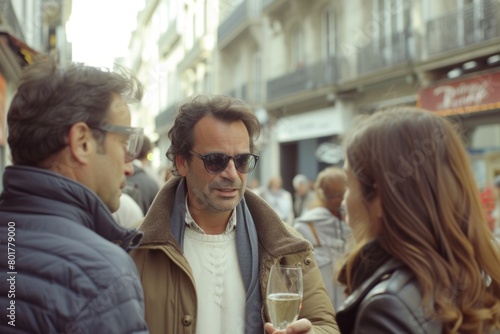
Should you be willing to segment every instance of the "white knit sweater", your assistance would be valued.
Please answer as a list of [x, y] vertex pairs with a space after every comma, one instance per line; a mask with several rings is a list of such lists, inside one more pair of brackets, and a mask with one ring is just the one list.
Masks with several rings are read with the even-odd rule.
[[228, 234], [214, 235], [208, 235], [197, 232], [192, 229], [186, 228], [184, 238], [184, 253], [191, 266], [195, 280], [198, 302], [197, 327], [197, 334], [202, 334], [244, 333], [245, 309], [246, 292], [239, 268], [237, 255], [235, 230]]

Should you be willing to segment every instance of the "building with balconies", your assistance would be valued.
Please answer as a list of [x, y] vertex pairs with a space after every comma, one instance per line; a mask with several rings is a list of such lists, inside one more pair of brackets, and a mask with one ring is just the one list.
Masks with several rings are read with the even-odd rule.
[[[278, 146], [280, 165], [277, 171], [283, 176], [285, 187], [291, 190], [291, 180], [294, 174], [303, 173], [311, 178], [327, 164], [343, 162], [338, 155], [339, 138], [350, 128], [352, 117], [381, 108], [399, 105], [421, 105], [444, 115], [455, 115], [467, 135], [478, 183], [482, 188], [496, 175], [500, 173], [500, 126], [499, 109], [500, 95], [498, 91], [500, 75], [495, 74], [500, 61], [498, 31], [500, 10], [498, 1], [486, 0], [412, 1], [408, 0], [338, 1], [319, 0], [314, 2], [295, 0], [264, 0], [262, 12], [268, 19], [264, 27], [263, 70], [266, 90], [264, 107], [269, 118], [276, 118], [273, 144]], [[266, 159], [261, 159], [261, 167], [268, 169], [276, 166], [264, 166]], [[440, 110], [447, 103], [448, 109]], [[434, 97], [428, 98], [431, 91]]]
[[72, 0], [23, 0], [11, 2], [19, 20], [19, 25], [23, 33], [23, 40], [35, 50], [39, 53], [49, 55], [60, 63], [71, 61], [72, 57], [72, 47], [66, 32], [66, 24], [70, 18], [72, 7]]
[[341, 0], [232, 0], [228, 1], [206, 0], [157, 0], [167, 18], [161, 22], [162, 31], [157, 39], [157, 61], [164, 75], [160, 80], [159, 109], [156, 126], [164, 154], [169, 144], [166, 135], [172, 124], [177, 103], [193, 93], [205, 91], [230, 95], [244, 100], [254, 108], [263, 128], [260, 144], [262, 157], [257, 168], [250, 177], [258, 177], [263, 185], [274, 174], [282, 174], [285, 188], [292, 191], [291, 182], [294, 174], [301, 173], [313, 179], [324, 166], [343, 163], [340, 139], [350, 128], [354, 117], [381, 108], [399, 105], [420, 105], [433, 111], [459, 120], [467, 136], [479, 184], [483, 186], [495, 175], [500, 173], [500, 161], [497, 157], [500, 150], [500, 121], [498, 117], [500, 108], [500, 75], [499, 2], [494, 0]]
[[138, 14], [137, 23], [137, 28], [133, 33], [129, 45], [130, 55], [123, 63], [131, 68], [145, 86], [145, 94], [140, 105], [133, 109], [133, 117], [137, 120], [137, 124], [145, 128], [146, 132], [156, 143], [154, 166], [158, 169], [169, 164], [164, 155], [170, 144], [167, 133], [173, 123], [177, 103], [186, 97], [198, 92], [213, 92], [214, 69], [214, 62], [216, 58], [213, 53], [216, 46], [216, 31], [218, 23], [218, 0], [146, 0], [144, 9]]
[[418, 93], [418, 105], [450, 118], [459, 124], [468, 144], [473, 168], [479, 188], [483, 189], [491, 184], [494, 177], [500, 174], [500, 2], [492, 0], [458, 1], [450, 6], [446, 6], [440, 2], [428, 2], [421, 38], [423, 53], [422, 60], [415, 64], [415, 68], [422, 78], [421, 83], [422, 87]]
[[[339, 49], [341, 32], [345, 23], [343, 13], [347, 4], [340, 2], [323, 0], [311, 2], [296, 0], [266, 0], [263, 4], [263, 14], [266, 18], [264, 64], [265, 95], [266, 99], [264, 106], [270, 119], [264, 126], [271, 128], [272, 139], [269, 145], [274, 152], [278, 151], [279, 163], [273, 163], [273, 173], [281, 175], [286, 189], [293, 192], [292, 179], [297, 174], [303, 174], [313, 181], [318, 172], [328, 165], [342, 163], [342, 157], [338, 155], [339, 139], [350, 125], [354, 105], [351, 101], [339, 99], [339, 85], [341, 71]], [[264, 166], [265, 158], [261, 168], [268, 170], [270, 166]], [[267, 182], [264, 177], [263, 183]]]
[[[129, 56], [119, 60], [119, 66], [124, 66], [131, 69], [143, 85], [144, 91], [141, 103], [137, 104], [131, 106], [132, 118], [134, 125], [143, 127], [146, 135], [154, 142], [158, 139], [154, 122], [155, 117], [160, 113], [160, 102], [162, 79], [163, 73], [159, 59], [158, 50], [158, 41], [161, 35], [161, 27], [165, 20], [164, 13], [159, 10], [161, 0], [146, 0], [142, 9], [137, 13], [137, 25], [135, 30], [131, 34], [131, 38], [129, 44]], [[157, 152], [155, 160], [159, 160]]]

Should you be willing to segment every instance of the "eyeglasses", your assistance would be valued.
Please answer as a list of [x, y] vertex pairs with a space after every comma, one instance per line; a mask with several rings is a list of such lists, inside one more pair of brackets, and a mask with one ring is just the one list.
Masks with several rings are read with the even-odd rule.
[[125, 162], [127, 163], [132, 161], [138, 156], [140, 151], [142, 147], [144, 137], [143, 134], [143, 128], [137, 127], [130, 127], [108, 124], [95, 127], [91, 127], [91, 128], [100, 130], [104, 131], [117, 133], [128, 136], [127, 145], [125, 155]]
[[196, 152], [191, 150], [190, 152], [203, 161], [206, 171], [210, 173], [215, 174], [220, 173], [225, 170], [228, 165], [230, 160], [233, 159], [235, 167], [239, 172], [244, 173], [250, 173], [255, 167], [259, 158], [259, 156], [252, 154], [247, 153], [243, 154], [238, 154], [234, 156], [229, 156], [222, 153], [210, 153], [202, 155]]

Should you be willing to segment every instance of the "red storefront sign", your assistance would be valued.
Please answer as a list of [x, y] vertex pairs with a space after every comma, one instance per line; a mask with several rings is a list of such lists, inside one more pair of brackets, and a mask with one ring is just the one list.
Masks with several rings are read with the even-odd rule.
[[500, 109], [500, 71], [495, 72], [482, 73], [463, 78], [451, 80], [427, 87], [421, 91], [418, 97], [418, 106], [444, 116], [482, 111]]

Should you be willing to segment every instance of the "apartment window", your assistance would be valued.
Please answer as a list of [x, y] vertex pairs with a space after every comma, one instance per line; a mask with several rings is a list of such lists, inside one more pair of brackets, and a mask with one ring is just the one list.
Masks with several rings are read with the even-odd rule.
[[197, 28], [196, 15], [196, 8], [194, 5], [191, 9], [190, 17], [191, 21], [192, 31], [192, 36], [193, 46], [196, 41], [197, 39], [197, 31], [196, 26]]
[[233, 10], [237, 7], [243, 2], [246, 0], [233, 0], [232, 3]]
[[334, 56], [336, 52], [336, 29], [335, 12], [333, 8], [329, 7], [324, 11], [323, 18], [323, 40], [324, 52], [325, 58], [329, 58]]
[[457, 0], [457, 4], [459, 9], [459, 15], [457, 16], [458, 24], [458, 41], [459, 45], [475, 43], [475, 42], [480, 41], [489, 36], [495, 35], [495, 27], [498, 25], [495, 18], [497, 14], [493, 11], [496, 7], [493, 1], [479, 0]]
[[254, 7], [253, 5], [252, 12], [253, 16], [260, 16], [260, 15], [262, 11], [262, 0], [254, 0], [253, 3]]
[[212, 91], [211, 87], [210, 78], [210, 73], [206, 69], [203, 79], [203, 91], [206, 92], [210, 92]]
[[208, 27], [209, 9], [208, 0], [204, 0], [203, 5], [203, 31], [202, 35], [204, 35], [208, 33]]
[[175, 72], [169, 72], [167, 76], [168, 84], [167, 97], [168, 95], [168, 105], [173, 105], [171, 104], [176, 103], [179, 96], [180, 91], [179, 86], [179, 81], [175, 74]]
[[220, 19], [221, 17], [221, 22], [225, 20], [244, 0], [226, 0], [224, 1], [220, 1], [220, 5], [221, 14]]
[[302, 28], [300, 24], [296, 23], [291, 30], [291, 56], [292, 66], [295, 68], [301, 68], [304, 64], [304, 41]]
[[160, 27], [160, 34], [161, 34], [165, 33], [168, 29], [169, 23], [170, 22], [169, 17], [169, 12], [168, 3], [164, 0], [159, 4], [158, 8], [158, 12]]
[[178, 0], [167, 0], [168, 12], [169, 16], [169, 21], [171, 21], [175, 19], [181, 12], [182, 7], [180, 5], [177, 1]]
[[370, 27], [373, 39], [373, 50], [376, 52], [381, 52], [386, 60], [388, 61], [395, 56], [396, 48], [400, 53], [408, 36], [405, 35], [405, 26], [409, 24], [410, 20], [410, 13], [409, 8], [410, 4], [409, 0], [374, 0], [373, 5], [373, 11], [370, 16]]
[[[472, 0], [457, 0], [458, 7], [460, 8], [473, 3], [477, 1]], [[477, 2], [479, 2], [478, 0]]]
[[254, 56], [254, 92], [255, 102], [262, 102], [262, 71], [262, 67], [261, 54], [257, 52]]
[[158, 80], [159, 92], [159, 96], [160, 110], [165, 110], [168, 106], [168, 92], [169, 78], [169, 74], [166, 70], [164, 65], [160, 65], [160, 74]]

